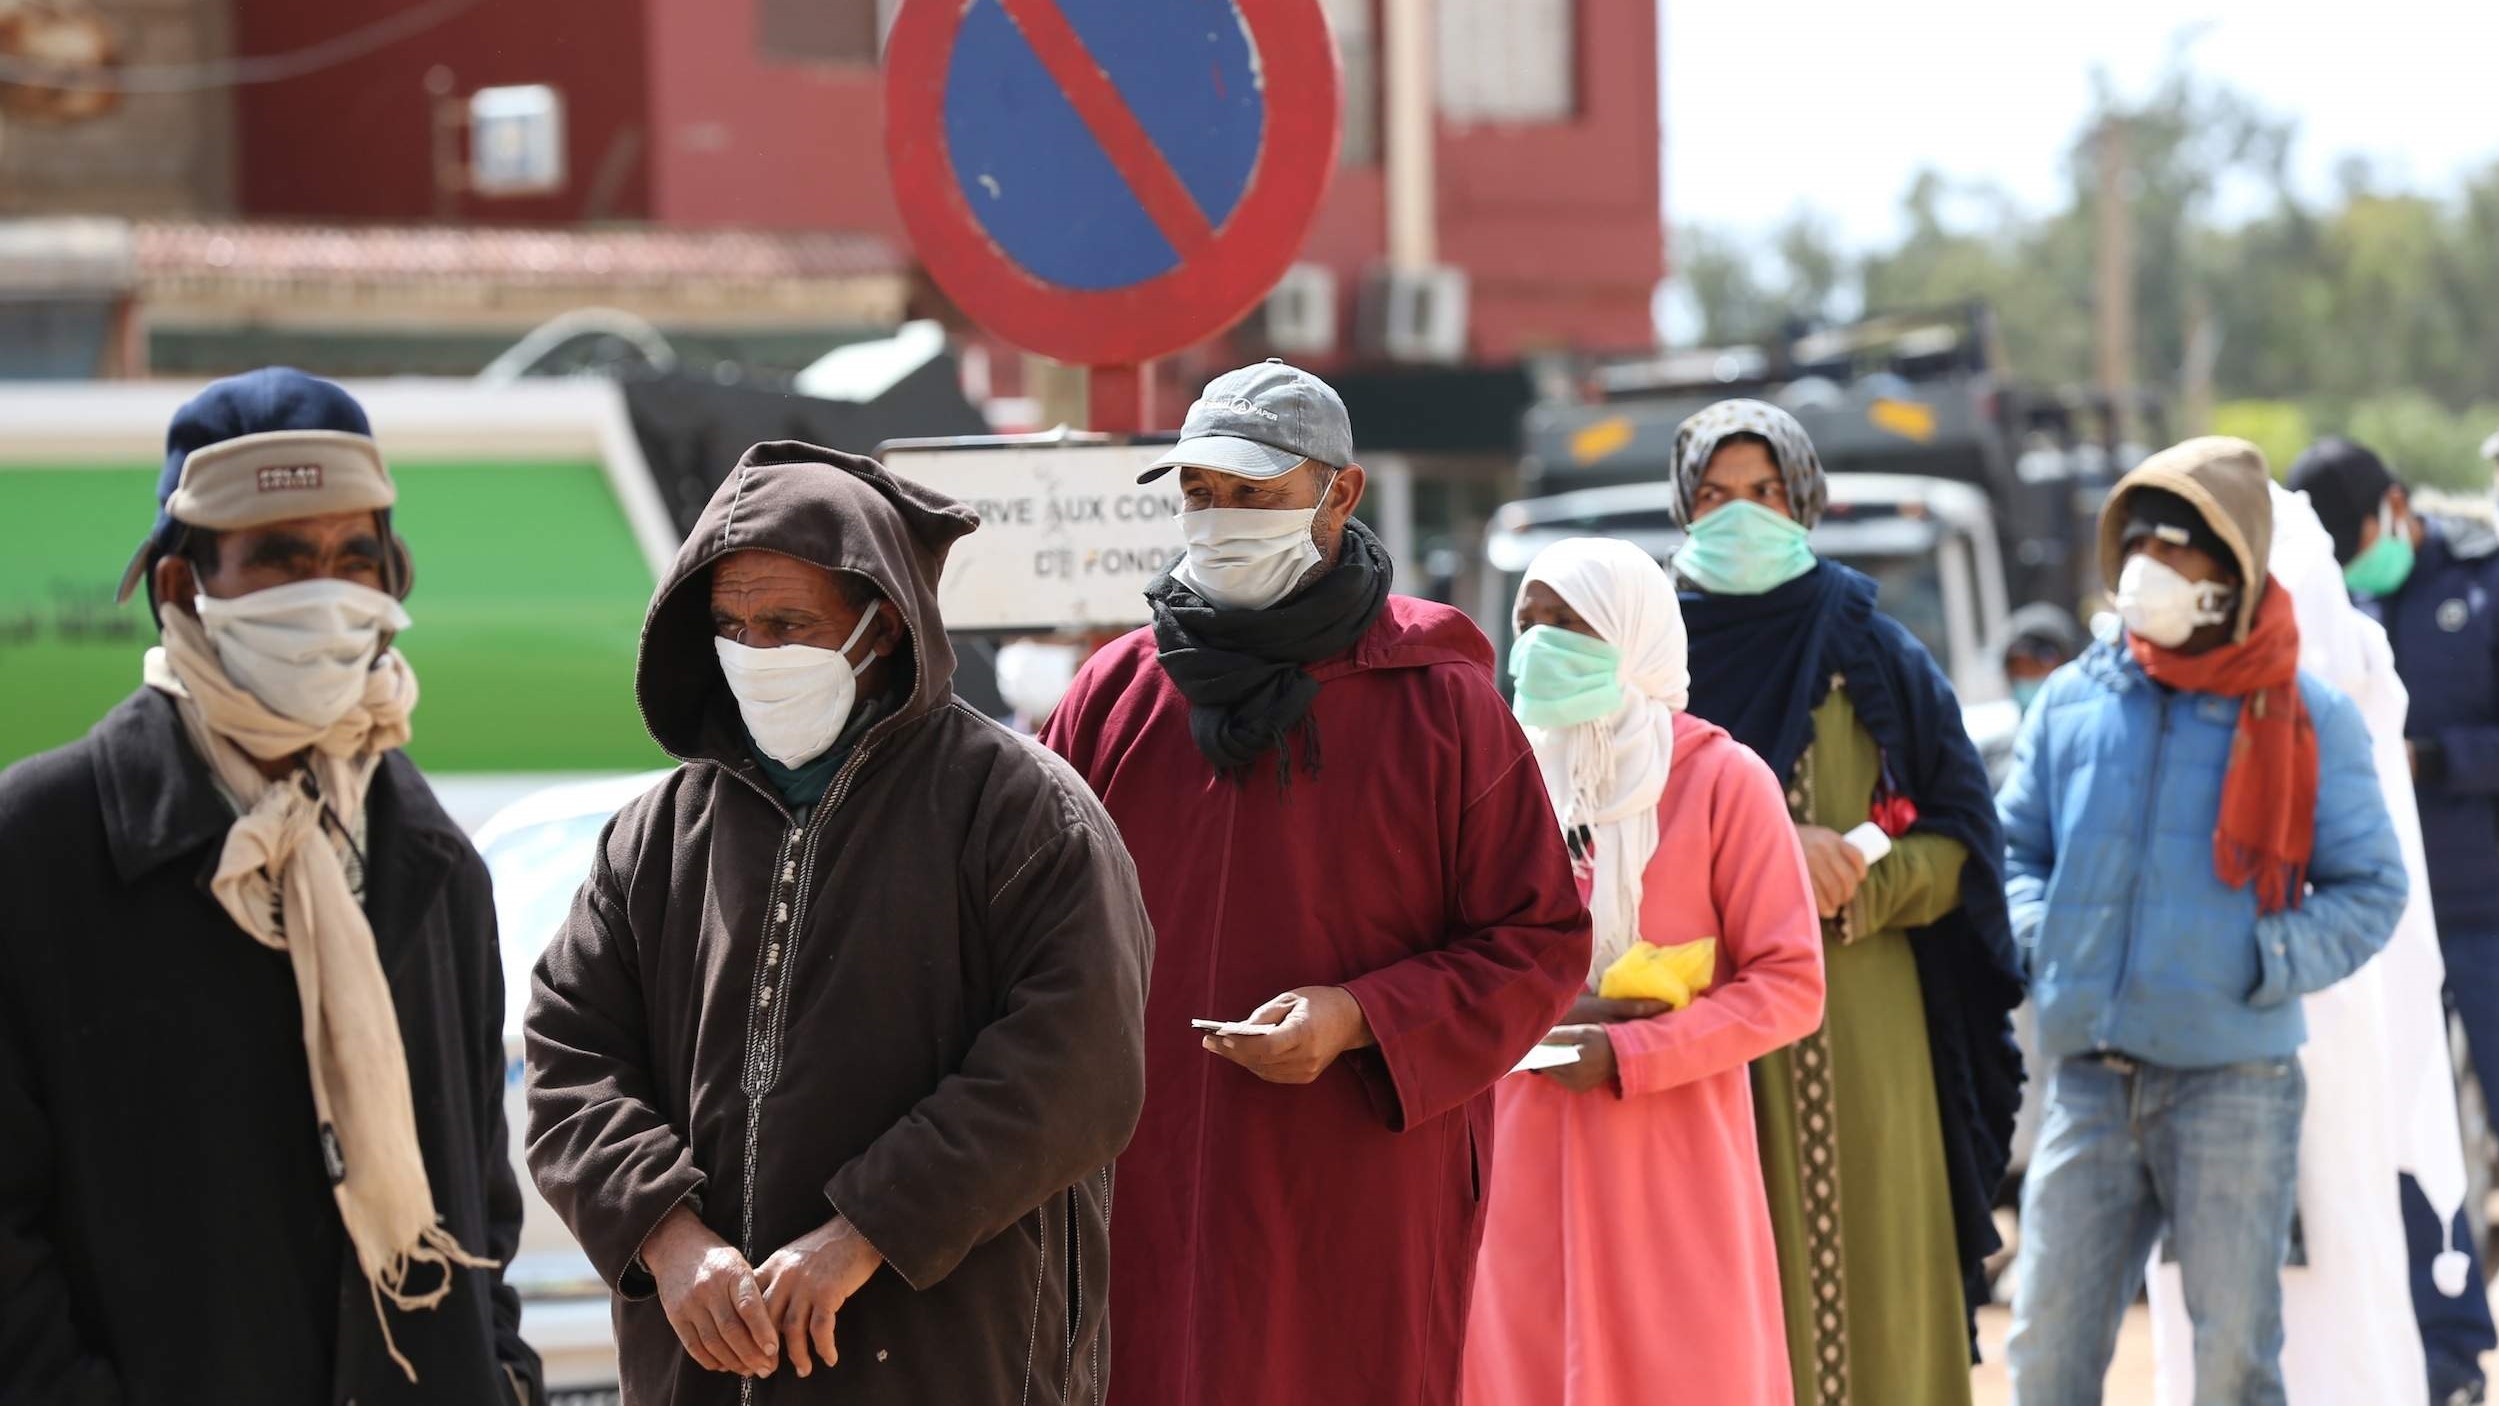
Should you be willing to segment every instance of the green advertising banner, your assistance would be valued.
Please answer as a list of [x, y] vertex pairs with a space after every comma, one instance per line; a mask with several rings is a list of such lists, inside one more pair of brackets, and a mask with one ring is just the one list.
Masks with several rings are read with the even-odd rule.
[[[416, 563], [411, 628], [399, 641], [423, 687], [409, 755], [432, 772], [629, 771], [667, 764], [644, 731], [632, 693], [632, 670], [640, 623], [655, 581], [597, 460], [555, 459], [392, 461], [401, 496], [395, 519]], [[0, 516], [10, 548], [0, 555], [0, 766], [75, 739], [139, 683], [141, 658], [154, 633], [143, 598], [117, 609], [110, 598], [129, 555], [149, 527], [157, 465], [132, 463], [0, 465]]]

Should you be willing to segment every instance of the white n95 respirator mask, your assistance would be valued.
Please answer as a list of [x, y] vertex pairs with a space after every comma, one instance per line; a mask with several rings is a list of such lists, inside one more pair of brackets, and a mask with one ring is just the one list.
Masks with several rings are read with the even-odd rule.
[[275, 714], [312, 728], [328, 728], [361, 701], [368, 676], [380, 654], [385, 635], [407, 630], [411, 622], [400, 602], [382, 591], [342, 580], [318, 579], [271, 587], [234, 597], [194, 596], [193, 608], [227, 678]]
[[825, 754], [840, 736], [855, 706], [858, 666], [847, 657], [880, 613], [870, 608], [838, 651], [797, 644], [755, 649], [724, 637], [715, 637], [716, 655], [749, 735], [762, 752], [784, 766], [796, 768]]
[[2173, 568], [2147, 554], [2138, 554], [2128, 559], [2121, 572], [2115, 600], [2128, 632], [2164, 649], [2183, 645], [2199, 628], [2230, 620], [2236, 591], [2222, 582], [2192, 582]]
[[1082, 650], [1076, 645], [1051, 641], [1015, 640], [998, 647], [994, 668], [1001, 698], [1023, 718], [1035, 724], [1048, 717], [1068, 691], [1083, 660]]

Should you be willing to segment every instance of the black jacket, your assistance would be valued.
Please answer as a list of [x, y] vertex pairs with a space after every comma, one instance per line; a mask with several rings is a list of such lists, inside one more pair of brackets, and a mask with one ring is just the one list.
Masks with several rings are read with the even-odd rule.
[[[509, 1403], [512, 1369], [535, 1401], [539, 1364], [518, 1336], [519, 1301], [494, 1271], [465, 1270], [435, 1310], [391, 1313], [394, 1339], [420, 1375], [412, 1386], [385, 1351], [371, 1293], [344, 1233], [318, 1145], [290, 958], [258, 944], [236, 927], [205, 886], [233, 818], [164, 695], [144, 688], [111, 711], [85, 739], [0, 772], [0, 1073], [0, 1402], [301, 1406]], [[369, 792], [367, 908], [401, 1025], [421, 1144], [436, 1206], [461, 1245], [498, 1261], [514, 1251], [522, 1214], [501, 1111], [503, 987], [487, 869], [405, 757], [388, 754]]]
[[2411, 696], [2405, 730], [2415, 749], [2417, 797], [2436, 920], [2442, 937], [2483, 936], [2499, 930], [2499, 885], [2492, 882], [2493, 865], [2499, 864], [2499, 539], [2486, 515], [2424, 515], [2427, 528], [2412, 573], [2392, 596], [2362, 603], [2387, 629], [2399, 675]]
[[[792, 442], [758, 445], [723, 484], [657, 594], [643, 636], [636, 687], [651, 733], [682, 765], [611, 823], [568, 920], [540, 958], [527, 1018], [529, 1161], [538, 1185], [619, 1295], [614, 1313], [628, 1406], [822, 1403], [963, 1406], [1100, 1402], [1106, 1354], [1109, 1165], [1131, 1135], [1143, 1099], [1143, 1004], [1152, 937], [1128, 853], [1095, 796], [1064, 762], [950, 697], [952, 657], [935, 602], [945, 549], [976, 522], [968, 511], [859, 458]], [[871, 579], [909, 628], [908, 695], [865, 732], [822, 801], [797, 822], [748, 755], [713, 651], [708, 586], [713, 562], [739, 548], [764, 548]], [[887, 1262], [839, 1311], [837, 1365], [801, 1380], [787, 1362], [753, 1387], [695, 1365], [668, 1322], [638, 1251], [652, 1229], [681, 1202], [754, 1263], [841, 1213]]]

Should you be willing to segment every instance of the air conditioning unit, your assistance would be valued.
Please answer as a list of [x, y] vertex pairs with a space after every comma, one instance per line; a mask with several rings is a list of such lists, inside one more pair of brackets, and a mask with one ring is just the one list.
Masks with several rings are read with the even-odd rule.
[[1360, 342], [1365, 353], [1396, 362], [1454, 364], [1464, 359], [1468, 336], [1468, 281], [1464, 270], [1448, 265], [1413, 271], [1388, 269], [1375, 270], [1366, 280], [1359, 309]]
[[1338, 341], [1337, 279], [1333, 270], [1323, 265], [1300, 263], [1290, 266], [1263, 303], [1262, 336], [1270, 351], [1287, 356], [1328, 356], [1336, 352]]
[[560, 191], [565, 184], [563, 100], [557, 90], [544, 84], [481, 88], [469, 100], [471, 162], [469, 189], [482, 196], [508, 196], [544, 194]]

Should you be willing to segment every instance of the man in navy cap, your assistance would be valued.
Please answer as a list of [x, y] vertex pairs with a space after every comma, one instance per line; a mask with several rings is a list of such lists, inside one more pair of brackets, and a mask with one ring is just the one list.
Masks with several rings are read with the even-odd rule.
[[83, 739], [0, 772], [0, 883], [17, 897], [0, 932], [0, 1400], [322, 1406], [358, 1400], [471, 1404], [541, 1399], [537, 1358], [518, 1336], [518, 1302], [497, 1268], [516, 1246], [521, 1209], [502, 1116], [502, 980], [487, 870], [404, 754], [417, 682], [391, 641], [405, 627], [409, 561], [389, 522], [396, 491], [361, 407], [338, 385], [274, 368], [215, 383], [175, 413], [155, 524], [123, 577], [122, 599], [144, 584], [160, 633], [137, 688]]

